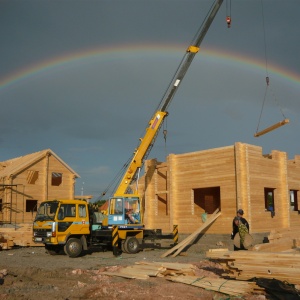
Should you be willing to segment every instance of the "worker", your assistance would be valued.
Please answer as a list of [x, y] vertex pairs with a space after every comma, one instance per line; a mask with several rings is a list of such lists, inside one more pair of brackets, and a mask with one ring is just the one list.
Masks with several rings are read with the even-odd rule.
[[125, 211], [126, 219], [130, 222], [128, 223], [135, 224], [136, 222], [136, 221], [132, 214], [133, 214], [133, 209], [126, 209]]
[[[244, 213], [245, 212], [241, 209], [238, 209], [237, 212], [236, 216], [233, 220], [232, 227], [233, 229], [231, 235], [231, 239], [234, 240], [235, 236], [239, 231], [239, 226], [237, 225], [237, 221], [236, 217], [241, 223], [241, 224], [245, 225], [247, 229], [248, 234], [249, 232], [249, 224], [247, 220], [243, 217]], [[234, 245], [234, 251], [239, 250], [241, 249], [239, 248]]]
[[235, 239], [234, 243], [235, 251], [240, 250], [247, 250], [244, 246], [245, 239], [247, 234], [248, 234], [248, 229], [246, 225], [242, 223], [241, 218], [237, 216], [237, 217], [234, 218], [234, 222], [236, 226], [238, 229], [239, 239]]

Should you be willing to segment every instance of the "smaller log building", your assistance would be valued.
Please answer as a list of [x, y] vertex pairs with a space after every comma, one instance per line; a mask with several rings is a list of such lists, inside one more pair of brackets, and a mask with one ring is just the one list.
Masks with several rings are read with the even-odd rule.
[[5, 161], [0, 163], [0, 224], [32, 223], [39, 205], [42, 201], [58, 199], [74, 199], [75, 187], [75, 182], [79, 175], [50, 149], [48, 149]]
[[190, 234], [200, 227], [207, 217], [218, 208], [222, 213], [207, 230], [208, 234], [230, 234], [232, 230], [232, 221], [238, 208], [244, 209], [244, 215], [250, 224], [250, 233], [262, 233], [269, 232], [273, 229], [279, 229], [296, 227], [300, 225], [300, 207], [298, 202], [300, 186], [300, 155], [296, 155], [294, 159], [289, 160], [286, 152], [274, 150], [269, 154], [263, 155], [261, 147], [238, 142], [233, 145], [219, 148], [181, 154], [170, 154], [165, 162], [159, 162], [155, 159], [147, 160], [145, 164], [145, 173], [138, 188], [143, 196], [144, 207], [145, 211], [144, 220], [147, 228], [161, 228], [166, 231], [172, 230], [173, 224], [178, 224], [179, 232]]

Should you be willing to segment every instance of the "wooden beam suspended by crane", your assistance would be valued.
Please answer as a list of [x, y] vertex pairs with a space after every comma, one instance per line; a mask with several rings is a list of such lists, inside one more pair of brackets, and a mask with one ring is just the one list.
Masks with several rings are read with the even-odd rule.
[[265, 134], [278, 128], [288, 123], [289, 123], [289, 119], [285, 119], [275, 124], [270, 126], [263, 130], [255, 133], [254, 136], [254, 137], [258, 137]]

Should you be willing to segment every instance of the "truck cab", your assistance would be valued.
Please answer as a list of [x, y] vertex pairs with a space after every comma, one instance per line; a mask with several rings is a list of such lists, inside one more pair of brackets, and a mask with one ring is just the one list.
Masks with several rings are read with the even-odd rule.
[[[82, 248], [86, 242], [85, 236], [90, 234], [90, 221], [87, 201], [81, 200], [53, 200], [42, 202], [39, 208], [33, 224], [33, 241], [36, 243], [43, 243], [50, 254], [55, 254], [63, 250], [70, 256], [74, 256], [79, 247], [82, 252]], [[75, 253], [69, 253], [73, 251]]]

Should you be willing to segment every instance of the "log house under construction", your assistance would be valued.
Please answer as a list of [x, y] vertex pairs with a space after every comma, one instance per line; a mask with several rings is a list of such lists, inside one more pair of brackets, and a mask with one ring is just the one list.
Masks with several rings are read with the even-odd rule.
[[[242, 208], [249, 223], [251, 234], [269, 232], [273, 229], [289, 229], [300, 225], [300, 218], [298, 200], [298, 195], [300, 188], [300, 155], [296, 155], [294, 159], [289, 160], [286, 152], [274, 150], [269, 154], [263, 155], [261, 147], [238, 142], [235, 145], [181, 154], [170, 154], [165, 162], [159, 162], [155, 159], [147, 160], [145, 164], [145, 173], [140, 181], [139, 190], [144, 202], [144, 219], [145, 227], [152, 228], [161, 228], [165, 231], [172, 230], [173, 224], [177, 224], [180, 233], [189, 234], [195, 231], [218, 207], [222, 214], [209, 226], [205, 233], [210, 234], [230, 234], [232, 229], [232, 220], [238, 208]], [[7, 224], [32, 223], [38, 204], [43, 201], [49, 199], [74, 199], [75, 181], [80, 176], [66, 164], [52, 151], [48, 149], [6, 161], [0, 163], [0, 223]]]
[[58, 199], [73, 199], [75, 191], [75, 182], [79, 175], [51, 150], [47, 149], [41, 151], [5, 161], [0, 163], [0, 224], [9, 224], [32, 223], [39, 205], [42, 201]]
[[172, 229], [173, 224], [178, 224], [179, 232], [189, 234], [201, 226], [205, 219], [219, 207], [221, 214], [207, 230], [207, 234], [230, 234], [232, 229], [232, 221], [238, 208], [242, 208], [245, 213], [245, 218], [250, 222], [250, 230], [251, 234], [269, 232], [273, 229], [293, 228], [300, 225], [300, 215], [298, 211], [298, 195], [300, 188], [300, 155], [296, 155], [294, 159], [289, 160], [286, 152], [274, 150], [269, 154], [263, 155], [261, 147], [238, 142], [231, 146], [224, 147], [183, 154], [170, 154], [165, 162], [159, 162], [155, 159], [147, 160], [145, 164], [145, 173], [139, 186], [140, 192], [143, 196], [145, 211], [145, 225], [150, 228], [157, 227], [167, 231]]

